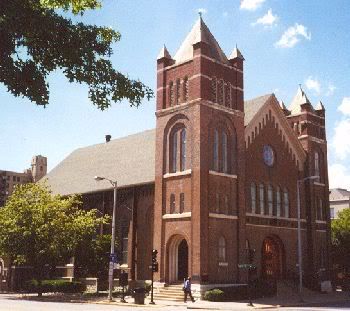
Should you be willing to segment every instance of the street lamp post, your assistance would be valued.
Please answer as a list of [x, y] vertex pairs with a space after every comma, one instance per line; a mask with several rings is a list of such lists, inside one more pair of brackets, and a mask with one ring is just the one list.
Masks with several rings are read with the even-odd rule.
[[117, 202], [117, 181], [113, 181], [107, 178], [103, 177], [96, 176], [93, 178], [97, 181], [106, 180], [110, 182], [113, 187], [114, 191], [113, 210], [112, 215], [112, 219], [111, 240], [110, 258], [109, 267], [109, 287], [108, 300], [111, 301], [113, 300], [112, 294], [113, 290], [113, 273], [114, 269], [115, 253], [115, 221]]
[[303, 284], [302, 277], [303, 277], [302, 272], [302, 250], [301, 229], [301, 213], [300, 192], [300, 184], [307, 180], [319, 179], [319, 176], [310, 176], [297, 181], [297, 212], [298, 216], [297, 220], [298, 228], [298, 234], [297, 238], [298, 242], [298, 262], [299, 282], [299, 295], [300, 301], [303, 301], [302, 294], [302, 288]]

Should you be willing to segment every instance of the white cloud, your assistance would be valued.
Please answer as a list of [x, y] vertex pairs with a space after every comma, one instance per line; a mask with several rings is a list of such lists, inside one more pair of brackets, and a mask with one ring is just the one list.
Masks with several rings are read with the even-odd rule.
[[328, 96], [332, 96], [334, 93], [336, 89], [336, 85], [335, 87], [332, 83], [329, 83], [327, 91], [325, 95]]
[[296, 23], [295, 25], [288, 28], [284, 33], [278, 42], [274, 43], [276, 47], [286, 48], [290, 48], [295, 46], [300, 40], [300, 38], [304, 38], [308, 40], [311, 40], [311, 33], [307, 32], [307, 28], [304, 25]]
[[337, 158], [344, 160], [349, 154], [350, 157], [350, 138], [349, 140], [350, 132], [350, 118], [348, 119], [344, 119], [336, 123], [334, 136], [331, 144]]
[[305, 84], [308, 90], [311, 90], [314, 91], [318, 96], [321, 92], [321, 87], [320, 83], [317, 79], [312, 77], [313, 76], [309, 76], [305, 82]]
[[241, 0], [240, 9], [248, 10], [253, 11], [255, 10], [262, 5], [265, 1], [266, 0]]
[[[338, 110], [344, 114], [346, 116], [350, 116], [350, 97], [344, 97], [341, 104], [338, 108]], [[349, 133], [350, 135], [350, 132]]]
[[254, 26], [255, 25], [260, 25], [258, 24], [265, 26], [265, 27], [269, 26], [273, 26], [277, 21], [278, 20], [278, 16], [277, 15], [273, 15], [272, 10], [273, 9], [269, 9], [267, 13], [256, 21], [256, 22], [251, 24]]
[[226, 11], [224, 12], [223, 13], [223, 17], [228, 17], [228, 12]]
[[338, 163], [334, 163], [336, 164], [329, 165], [328, 171], [329, 175], [329, 182], [330, 188], [341, 188], [350, 189], [350, 171], [343, 165]]
[[197, 11], [198, 13], [205, 14], [207, 13], [207, 9], [203, 8], [198, 8]]

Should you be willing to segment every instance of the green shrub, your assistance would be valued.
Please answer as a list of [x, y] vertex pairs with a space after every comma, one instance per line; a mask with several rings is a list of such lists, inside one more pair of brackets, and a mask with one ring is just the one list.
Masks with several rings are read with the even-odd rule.
[[204, 296], [204, 300], [213, 301], [224, 301], [224, 292], [222, 290], [218, 289], [211, 289], [213, 290], [206, 291]]
[[70, 282], [66, 280], [59, 279], [55, 280], [42, 280], [40, 286], [38, 281], [33, 279], [34, 280], [27, 281], [25, 285], [25, 288], [28, 292], [33, 293], [39, 293], [37, 292], [46, 293], [56, 292], [65, 293], [80, 293], [85, 291], [86, 287], [85, 285], [80, 282]]

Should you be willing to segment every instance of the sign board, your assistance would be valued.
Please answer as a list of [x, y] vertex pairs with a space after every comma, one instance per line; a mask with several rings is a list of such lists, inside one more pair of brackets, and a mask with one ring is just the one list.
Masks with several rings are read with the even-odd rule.
[[114, 254], [110, 254], [109, 256], [110, 260], [110, 262], [116, 263], [117, 261], [117, 256], [114, 252]]
[[252, 270], [256, 268], [257, 267], [253, 264], [239, 264], [238, 267], [239, 269], [243, 269]]

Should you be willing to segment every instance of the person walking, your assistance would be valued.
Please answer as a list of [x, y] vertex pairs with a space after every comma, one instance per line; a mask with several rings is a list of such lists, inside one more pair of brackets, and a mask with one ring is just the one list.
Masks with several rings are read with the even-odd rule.
[[192, 302], [195, 302], [195, 300], [192, 295], [191, 290], [191, 278], [189, 277], [188, 276], [186, 280], [185, 278], [184, 285], [184, 302], [187, 302], [187, 298], [188, 296], [190, 297]]

